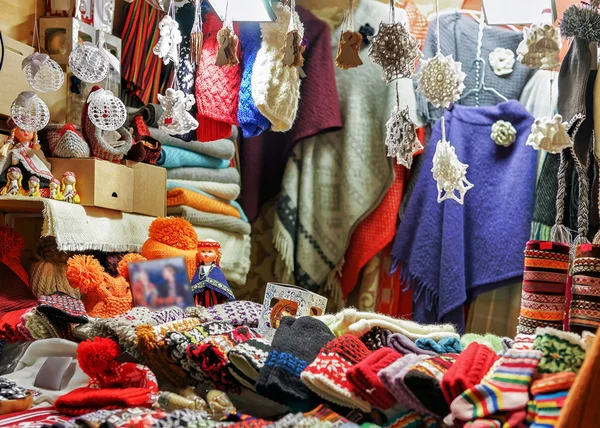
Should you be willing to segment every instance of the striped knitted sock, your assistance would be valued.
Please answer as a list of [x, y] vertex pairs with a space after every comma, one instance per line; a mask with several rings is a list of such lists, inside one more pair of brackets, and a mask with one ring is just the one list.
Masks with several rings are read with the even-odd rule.
[[533, 424], [530, 425], [530, 428], [552, 428], [557, 425], [561, 410], [563, 407], [568, 394], [568, 390], [564, 390], [564, 391], [535, 395], [534, 399], [536, 407]]
[[534, 373], [541, 357], [541, 351], [524, 351], [509, 349], [501, 359], [498, 367], [489, 379], [464, 392], [452, 402], [450, 408], [454, 418], [467, 421], [488, 416], [500, 411], [508, 411], [526, 408], [529, 396], [528, 390]]
[[465, 427], [474, 428], [512, 428], [523, 427], [526, 416], [526, 413], [523, 409], [515, 412], [502, 412], [487, 417], [474, 420], [464, 425]]

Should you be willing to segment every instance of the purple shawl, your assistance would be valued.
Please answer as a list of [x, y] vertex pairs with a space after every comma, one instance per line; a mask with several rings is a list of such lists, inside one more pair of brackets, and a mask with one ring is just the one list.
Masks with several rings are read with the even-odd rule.
[[[445, 113], [447, 137], [461, 162], [468, 164], [467, 179], [475, 186], [466, 193], [463, 206], [450, 199], [438, 204], [436, 184], [432, 177], [431, 168], [437, 141], [441, 139], [440, 122], [435, 125], [424, 155], [424, 162], [401, 224], [398, 228], [392, 252], [392, 272], [401, 264], [402, 280], [413, 285], [414, 320], [423, 323], [451, 322], [462, 332], [465, 326], [463, 305], [482, 292], [517, 282], [522, 275], [524, 258], [523, 249], [529, 237], [535, 186], [537, 152], [525, 144], [534, 119], [518, 101], [512, 100], [495, 106], [483, 107], [471, 107], [456, 105]], [[517, 131], [516, 141], [509, 148], [496, 145], [490, 136], [492, 124], [499, 120], [509, 121]]]

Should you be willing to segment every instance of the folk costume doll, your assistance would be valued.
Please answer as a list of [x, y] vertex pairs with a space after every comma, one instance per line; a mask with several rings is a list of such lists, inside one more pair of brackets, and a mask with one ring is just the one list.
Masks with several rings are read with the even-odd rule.
[[14, 196], [23, 195], [24, 191], [22, 187], [22, 174], [19, 168], [15, 167], [9, 167], [7, 173], [7, 182], [5, 186], [0, 190], [0, 195], [7, 195]]
[[203, 240], [198, 243], [197, 257], [199, 265], [192, 280], [191, 286], [194, 297], [195, 304], [199, 306], [210, 307], [228, 301], [236, 300], [233, 293], [219, 265], [221, 257], [221, 248], [219, 243], [211, 239]]
[[61, 191], [60, 192], [61, 183], [58, 179], [54, 178], [50, 181], [49, 187], [50, 191], [49, 198], [51, 199], [58, 200], [62, 200], [63, 198]]
[[74, 203], [80, 203], [80, 199], [76, 189], [76, 177], [74, 173], [70, 171], [66, 171], [63, 175], [61, 188], [62, 198], [65, 202]]

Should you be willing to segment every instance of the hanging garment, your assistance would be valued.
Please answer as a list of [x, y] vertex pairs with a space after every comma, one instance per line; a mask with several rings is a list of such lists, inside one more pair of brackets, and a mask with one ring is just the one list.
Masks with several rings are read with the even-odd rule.
[[[534, 118], [515, 100], [491, 107], [469, 107], [456, 105], [445, 113], [447, 139], [455, 149], [459, 160], [469, 165], [466, 178], [475, 185], [465, 196], [464, 206], [451, 201], [437, 203], [437, 188], [430, 171], [437, 141], [441, 139], [440, 123], [436, 124], [424, 156], [424, 163], [398, 232], [393, 250], [393, 267], [402, 263], [402, 277], [413, 285], [414, 320], [424, 323], [452, 322], [463, 332], [465, 324], [463, 306], [480, 293], [513, 282], [522, 276], [523, 246], [529, 237], [536, 168], [536, 152], [525, 146]], [[517, 131], [516, 142], [508, 147], [498, 146], [490, 137], [492, 125], [499, 120], [509, 121]]]

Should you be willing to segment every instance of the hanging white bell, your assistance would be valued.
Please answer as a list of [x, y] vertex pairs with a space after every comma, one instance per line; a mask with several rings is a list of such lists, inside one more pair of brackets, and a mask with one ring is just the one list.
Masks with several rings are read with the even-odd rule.
[[58, 63], [50, 58], [47, 54], [35, 52], [22, 60], [22, 69], [24, 70], [27, 82], [31, 85], [32, 88], [40, 92], [54, 92], [61, 88], [64, 82], [64, 72]]
[[464, 82], [466, 75], [462, 70], [462, 63], [455, 61], [451, 55], [445, 56], [439, 53], [429, 60], [424, 60], [422, 67], [417, 74], [417, 81], [418, 89], [433, 106], [446, 108], [452, 103], [459, 99], [465, 87]]
[[438, 141], [433, 159], [433, 166], [431, 170], [437, 186], [438, 194], [437, 202], [439, 203], [447, 199], [452, 199], [462, 205], [464, 202], [464, 196], [467, 191], [473, 187], [473, 184], [468, 181], [466, 177], [466, 173], [468, 165], [460, 162], [455, 152], [455, 150], [443, 136], [442, 140]]
[[88, 116], [91, 122], [97, 127], [102, 130], [109, 131], [114, 131], [123, 126], [127, 118], [127, 114], [125, 106], [121, 100], [110, 91], [104, 89], [100, 89], [90, 94], [88, 106]]
[[526, 145], [531, 146], [536, 150], [543, 149], [550, 153], [555, 154], [562, 152], [563, 149], [573, 147], [573, 143], [567, 131], [568, 122], [563, 122], [562, 116], [557, 114], [552, 118], [543, 118], [535, 120], [531, 127], [531, 132], [527, 140]]
[[50, 117], [50, 113], [46, 104], [33, 92], [28, 91], [26, 92], [21, 92], [17, 98], [13, 102], [11, 106], [10, 113], [11, 117], [17, 126], [22, 129], [29, 132], [36, 132], [42, 129], [48, 124]]
[[76, 77], [87, 83], [99, 83], [107, 77], [109, 70], [109, 61], [106, 54], [100, 48], [89, 42], [84, 42], [81, 44], [77, 44], [71, 52], [68, 59], [69, 66]]

